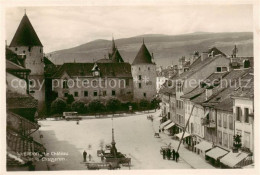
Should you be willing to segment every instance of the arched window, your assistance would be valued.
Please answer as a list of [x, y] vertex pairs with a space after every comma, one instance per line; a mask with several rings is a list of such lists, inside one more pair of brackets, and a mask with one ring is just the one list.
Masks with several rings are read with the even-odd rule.
[[64, 81], [63, 79], [63, 89], [68, 89], [68, 83], [66, 78]]

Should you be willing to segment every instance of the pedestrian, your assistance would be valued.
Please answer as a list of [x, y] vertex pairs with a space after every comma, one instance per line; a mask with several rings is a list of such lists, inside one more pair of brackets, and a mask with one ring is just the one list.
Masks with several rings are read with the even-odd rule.
[[168, 158], [170, 161], [171, 157], [171, 150], [169, 148], [168, 153]]
[[165, 159], [166, 153], [166, 152], [163, 148], [163, 159]]
[[161, 128], [159, 126], [159, 133], [161, 133]]
[[179, 153], [177, 152], [175, 153], [176, 161], [177, 163], [179, 158]]
[[173, 160], [175, 160], [175, 150], [173, 148], [172, 153]]
[[89, 155], [89, 160], [90, 162], [92, 157], [90, 153]]
[[83, 156], [83, 161], [86, 162], [87, 153], [84, 149]]

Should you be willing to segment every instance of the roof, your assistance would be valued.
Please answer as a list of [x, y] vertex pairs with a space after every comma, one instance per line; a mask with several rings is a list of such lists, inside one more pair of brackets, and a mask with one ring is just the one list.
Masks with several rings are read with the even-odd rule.
[[234, 167], [240, 162], [247, 157], [248, 157], [249, 154], [244, 152], [233, 153], [232, 151], [230, 152], [222, 158], [221, 157], [220, 162], [232, 168], [233, 167]]
[[124, 61], [121, 56], [118, 50], [117, 48], [113, 54], [110, 59], [114, 62], [121, 63], [125, 62]]
[[219, 55], [226, 56], [225, 54], [215, 47], [210, 48], [207, 52], [207, 53], [211, 54], [213, 51], [213, 56], [217, 55], [221, 54]]
[[[189, 99], [193, 102], [196, 103], [201, 104], [204, 106], [209, 106], [214, 107], [217, 109], [228, 111], [232, 111], [232, 108], [233, 104], [232, 99], [230, 99], [231, 96], [238, 87], [239, 86], [238, 82], [239, 83], [238, 79], [241, 78], [243, 79], [248, 78], [248, 73], [249, 75], [252, 70], [253, 69], [241, 69], [237, 70], [233, 70], [229, 72], [225, 73], [214, 73], [210, 75], [207, 79], [210, 82], [214, 81], [215, 78], [218, 78], [218, 74], [221, 78], [220, 83], [223, 83], [218, 86], [214, 87], [212, 90], [212, 94], [210, 98], [206, 99], [206, 92], [205, 88], [198, 86], [190, 92], [182, 96], [180, 97]], [[232, 82], [226, 86], [225, 82]], [[251, 88], [252, 93], [253, 92], [253, 88]]]
[[216, 147], [212, 149], [205, 154], [210, 157], [215, 159], [216, 160], [221, 157], [222, 157], [228, 153], [229, 152], [225, 150], [218, 147]]
[[162, 86], [161, 87], [159, 91], [160, 94], [170, 94], [171, 95], [176, 94], [176, 93], [175, 85], [171, 84], [174, 83], [174, 82], [170, 80], [166, 80]]
[[[187, 93], [180, 97], [183, 98], [190, 99], [197, 98], [195, 97], [205, 92], [205, 88], [203, 88], [199, 86], [197, 86], [197, 87], [188, 93]], [[227, 74], [229, 73], [227, 72], [223, 72], [219, 73], [213, 73], [203, 81], [208, 82], [212, 82], [219, 79], [220, 78], [221, 78]]]
[[32, 25], [29, 20], [29, 19], [26, 14], [25, 14], [22, 19], [16, 32], [10, 44], [10, 47], [23, 46], [43, 46], [38, 37]]
[[145, 64], [155, 64], [152, 61], [152, 57], [147, 48], [145, 44], [143, 43], [134, 60], [132, 64], [132, 65]]
[[37, 108], [38, 104], [38, 101], [31, 96], [26, 94], [26, 95], [21, 94], [14, 92], [7, 92], [6, 98], [8, 99], [6, 99], [7, 105], [7, 109], [11, 109], [24, 108]]
[[[71, 77], [92, 77], [92, 70], [94, 66], [95, 63], [64, 63], [57, 71], [52, 77], [55, 78], [60, 78], [63, 74], [65, 72]], [[101, 77], [116, 77], [120, 78], [127, 77], [132, 77], [131, 70], [131, 65], [128, 63], [96, 63], [99, 69], [100, 69], [100, 73]]]
[[241, 87], [235, 91], [234, 92], [232, 95], [232, 97], [239, 98], [248, 98], [253, 99], [254, 95], [254, 76], [249, 74], [250, 75], [244, 76], [242, 80], [246, 80], [243, 82], [247, 83], [245, 84]]

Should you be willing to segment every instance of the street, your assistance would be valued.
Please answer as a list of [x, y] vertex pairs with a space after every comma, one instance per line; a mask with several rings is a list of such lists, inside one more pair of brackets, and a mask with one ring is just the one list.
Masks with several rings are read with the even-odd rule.
[[[35, 164], [37, 170], [42, 170], [46, 169], [46, 165], [50, 170], [86, 170], [87, 168], [83, 161], [82, 153], [86, 149], [87, 155], [91, 154], [93, 162], [101, 162], [100, 157], [97, 157], [97, 150], [99, 150], [101, 142], [104, 142], [104, 145], [111, 143], [112, 137], [112, 118], [106, 118], [102, 119], [83, 119], [77, 126], [76, 121], [64, 121], [66, 120], [54, 121], [45, 120], [38, 122], [41, 126], [39, 133], [42, 135], [41, 141], [47, 149], [46, 157]], [[149, 119], [148, 121], [146, 115], [152, 115], [156, 116], [160, 114], [157, 111], [156, 115], [151, 113], [131, 116], [114, 118], [113, 123], [115, 134], [115, 138], [117, 150], [131, 158], [131, 169], [189, 169], [193, 167], [181, 158], [178, 163], [172, 160], [164, 160], [160, 152], [160, 147], [168, 144], [167, 139], [157, 138], [154, 137], [154, 125]], [[127, 167], [122, 167], [122, 169], [130, 169]]]

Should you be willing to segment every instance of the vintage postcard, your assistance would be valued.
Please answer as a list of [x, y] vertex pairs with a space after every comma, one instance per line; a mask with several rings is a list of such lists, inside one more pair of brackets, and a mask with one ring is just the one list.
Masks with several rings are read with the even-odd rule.
[[3, 129], [1, 140], [3, 151], [2, 159], [4, 164], [2, 168], [5, 173], [34, 171], [34, 173], [47, 172], [75, 171], [93, 173], [93, 170], [113, 170], [117, 173], [130, 173], [136, 170], [152, 170], [158, 172], [164, 170], [166, 174], [172, 172], [188, 174], [196, 173], [196, 169], [206, 172], [215, 172], [220, 169], [224, 173], [234, 169], [244, 172], [257, 173], [257, 129], [259, 120], [254, 117], [257, 106], [255, 99], [256, 51], [259, 45], [259, 12], [258, 1], [246, 1], [240, 4], [234, 1], [229, 3], [204, 1], [195, 2], [167, 1], [157, 2], [153, 1], [135, 2], [110, 1], [106, 2], [80, 1], [14, 2], [2, 1], [2, 27], [1, 40], [3, 44], [1, 69], [4, 73], [2, 88], [4, 105], [2, 113]]

